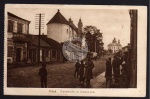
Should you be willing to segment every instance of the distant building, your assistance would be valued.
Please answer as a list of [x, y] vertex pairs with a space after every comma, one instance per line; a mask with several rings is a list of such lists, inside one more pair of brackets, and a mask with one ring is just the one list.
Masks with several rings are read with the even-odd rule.
[[8, 63], [23, 62], [26, 58], [27, 60], [27, 44], [29, 41], [28, 37], [29, 31], [29, 27], [30, 21], [27, 20], [17, 16], [9, 12], [7, 14], [8, 18], [7, 23], [8, 23], [7, 28], [7, 36], [8, 34], [7, 39], [7, 61]]
[[129, 49], [130, 43], [126, 46], [122, 47], [122, 52], [124, 53], [129, 51]]
[[112, 53], [115, 53], [122, 49], [122, 44], [121, 46], [120, 41], [119, 39], [117, 43], [116, 38], [114, 38], [112, 42], [113, 43], [108, 44], [108, 50], [112, 50]]

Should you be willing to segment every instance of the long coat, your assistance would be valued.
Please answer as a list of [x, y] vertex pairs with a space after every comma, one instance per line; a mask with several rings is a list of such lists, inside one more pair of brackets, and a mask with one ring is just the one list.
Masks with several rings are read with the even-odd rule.
[[85, 69], [84, 71], [85, 65], [81, 63], [79, 71], [80, 78], [79, 79], [80, 81], [84, 81], [84, 75]]
[[40, 78], [41, 76], [41, 82], [48, 80], [47, 79], [47, 72], [46, 68], [42, 68], [44, 67], [40, 68], [39, 73]]
[[107, 60], [106, 61], [106, 70], [105, 77], [108, 78], [112, 77], [112, 68], [111, 61]]
[[93, 74], [92, 69], [94, 68], [94, 64], [93, 61], [89, 61], [91, 62], [87, 62], [87, 66], [84, 68], [86, 68], [85, 73], [85, 78], [88, 79], [92, 79], [93, 78]]
[[80, 76], [84, 76], [84, 70], [85, 66], [86, 65], [82, 64], [80, 66], [79, 72]]

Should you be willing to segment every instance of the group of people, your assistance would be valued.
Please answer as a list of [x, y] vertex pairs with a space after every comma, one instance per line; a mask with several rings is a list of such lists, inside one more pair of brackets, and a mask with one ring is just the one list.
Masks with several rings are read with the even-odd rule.
[[90, 81], [93, 77], [93, 72], [92, 71], [94, 67], [94, 63], [93, 62], [90, 58], [87, 60], [88, 61], [84, 63], [83, 60], [81, 62], [77, 61], [75, 65], [75, 70], [74, 77], [78, 77], [77, 78], [79, 77], [79, 81], [80, 83], [84, 88], [84, 85], [85, 83], [87, 88], [90, 84]]
[[106, 61], [106, 71], [105, 75], [106, 81], [106, 87], [121, 88], [127, 88], [127, 73], [126, 68], [127, 70], [126, 64], [122, 57], [116, 56], [112, 57], [114, 58], [112, 62], [111, 59], [112, 58], [108, 58]]
[[[79, 81], [81, 85], [82, 83], [83, 87], [85, 82], [87, 87], [88, 86], [90, 85], [90, 81], [93, 77], [92, 69], [94, 68], [94, 64], [92, 60], [90, 59], [88, 59], [88, 61], [84, 63], [83, 60], [81, 62], [77, 61], [75, 65], [75, 70], [74, 77], [79, 77]], [[39, 73], [38, 73], [40, 77], [41, 87], [43, 88], [47, 88], [47, 73], [46, 64], [42, 64], [42, 66], [39, 70]]]
[[[127, 88], [127, 83], [128, 79], [127, 68], [126, 63], [122, 57], [115, 56], [114, 55], [113, 60], [109, 57], [106, 61], [106, 70], [105, 74], [106, 82], [106, 87], [117, 88]], [[92, 71], [94, 67], [94, 65], [93, 61], [89, 58], [90, 59], [86, 59], [88, 60], [84, 62], [82, 59], [82, 61], [78, 61], [76, 62], [75, 67], [74, 77], [79, 77], [79, 81], [80, 85], [88, 87], [90, 84], [90, 80], [93, 79], [93, 73]], [[47, 86], [47, 75], [46, 64], [42, 64], [42, 68], [39, 69], [39, 75], [41, 79], [40, 78], [41, 83], [41, 87], [46, 88]]]

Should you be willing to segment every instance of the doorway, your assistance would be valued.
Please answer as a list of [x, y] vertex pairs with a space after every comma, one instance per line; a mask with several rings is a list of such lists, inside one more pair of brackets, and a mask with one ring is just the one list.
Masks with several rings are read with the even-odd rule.
[[16, 62], [21, 62], [21, 48], [17, 48], [16, 51]]

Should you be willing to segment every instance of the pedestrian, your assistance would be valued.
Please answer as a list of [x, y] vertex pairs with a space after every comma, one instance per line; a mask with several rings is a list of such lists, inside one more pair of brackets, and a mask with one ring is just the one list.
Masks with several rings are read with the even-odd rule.
[[91, 85], [90, 84], [90, 80], [93, 79], [93, 72], [92, 71], [94, 67], [94, 64], [92, 60], [91, 59], [90, 57], [87, 62], [87, 64], [85, 68], [86, 68], [85, 73], [85, 75], [87, 86]]
[[118, 83], [118, 80], [120, 76], [120, 64], [121, 66], [120, 62], [121, 64], [119, 57], [118, 56], [114, 56], [114, 59], [112, 64], [113, 66], [113, 73], [115, 82]]
[[43, 88], [47, 88], [47, 73], [46, 64], [42, 64], [42, 68], [39, 69], [39, 73], [41, 84], [42, 89]]
[[78, 59], [75, 65], [75, 70], [74, 77], [78, 77], [79, 76], [79, 72], [80, 64]]
[[83, 61], [82, 59], [79, 71], [80, 78], [79, 79], [80, 83], [83, 83], [84, 86], [84, 79], [85, 81], [84, 74], [84, 70], [85, 66], [83, 62]]
[[108, 86], [109, 83], [109, 86], [111, 86], [112, 80], [112, 71], [111, 58], [108, 58], [106, 61], [106, 70], [105, 74], [106, 82], [106, 89]]
[[117, 63], [116, 56], [113, 57], [112, 65], [113, 69], [113, 74], [115, 80], [116, 77], [116, 70], [117, 66], [116, 68]]
[[121, 72], [120, 67], [122, 63], [122, 60], [121, 59], [118, 55], [116, 62], [117, 60], [116, 65], [116, 76], [117, 82], [120, 76], [120, 70]]

